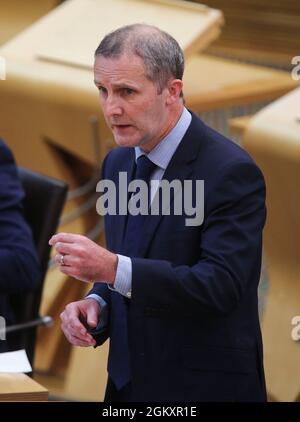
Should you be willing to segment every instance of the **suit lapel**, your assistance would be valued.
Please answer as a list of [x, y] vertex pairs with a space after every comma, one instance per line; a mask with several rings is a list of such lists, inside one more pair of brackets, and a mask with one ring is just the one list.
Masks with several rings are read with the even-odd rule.
[[[183, 184], [184, 180], [188, 180], [191, 176], [194, 170], [193, 163], [199, 154], [201, 143], [199, 137], [202, 133], [194, 127], [200, 120], [193, 115], [192, 121], [190, 126], [174, 154], [162, 178], [170, 182], [175, 179], [179, 180]], [[140, 250], [140, 256], [145, 256], [152, 240], [163, 217], [163, 212], [159, 215], [148, 215], [146, 218], [144, 227], [143, 240]], [[175, 194], [172, 188], [170, 196], [170, 206], [174, 201]]]

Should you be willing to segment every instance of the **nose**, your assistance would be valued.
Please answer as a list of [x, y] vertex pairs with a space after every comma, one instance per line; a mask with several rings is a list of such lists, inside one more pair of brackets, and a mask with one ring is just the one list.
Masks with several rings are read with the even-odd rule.
[[112, 96], [108, 96], [103, 106], [104, 112], [107, 117], [119, 116], [122, 115], [123, 110], [122, 109], [121, 105], [117, 98], [116, 98]]

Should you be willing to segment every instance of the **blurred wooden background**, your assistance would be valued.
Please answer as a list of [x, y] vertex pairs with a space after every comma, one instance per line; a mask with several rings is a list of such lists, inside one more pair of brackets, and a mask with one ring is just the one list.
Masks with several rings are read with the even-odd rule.
[[[299, 32], [300, 5], [297, 1], [279, 2], [267, 2], [262, 0], [236, 1], [206, 1], [208, 8], [192, 2], [176, 0], [93, 0], [71, 0], [65, 1], [43, 0], [29, 1], [15, 0], [8, 2], [0, 0], [0, 53], [7, 61], [7, 79], [0, 82], [0, 136], [6, 140], [14, 152], [19, 164], [67, 181], [70, 187], [69, 197], [63, 214], [59, 230], [84, 234], [105, 245], [101, 218], [96, 214], [95, 205], [97, 198], [94, 186], [99, 179], [101, 162], [114, 143], [105, 123], [98, 103], [97, 92], [93, 85], [93, 53], [104, 32], [129, 22], [148, 21], [171, 32], [184, 48], [186, 55], [186, 65], [184, 94], [187, 106], [201, 116], [207, 123], [226, 135], [233, 135], [235, 142], [241, 142], [246, 124], [250, 122], [252, 116], [268, 104], [299, 85], [290, 75], [291, 57], [300, 54], [299, 38], [294, 35]], [[96, 350], [70, 347], [60, 330], [59, 315], [67, 303], [82, 298], [90, 286], [65, 277], [50, 263], [41, 306], [41, 313], [51, 315], [55, 321], [54, 327], [40, 329], [35, 363], [37, 380], [46, 386], [52, 395], [78, 400], [102, 400], [105, 386], [108, 343]], [[284, 346], [282, 361], [274, 359], [268, 352], [268, 387], [275, 400], [295, 399], [299, 374], [295, 374], [292, 389], [284, 386], [279, 390], [272, 374], [278, 364], [285, 365]], [[276, 347], [275, 335], [269, 323], [266, 332], [269, 347]], [[232, 133], [228, 121], [236, 130]], [[103, 20], [104, 13], [111, 17]], [[93, 25], [89, 16], [94, 16]], [[268, 282], [266, 276], [262, 284]]]

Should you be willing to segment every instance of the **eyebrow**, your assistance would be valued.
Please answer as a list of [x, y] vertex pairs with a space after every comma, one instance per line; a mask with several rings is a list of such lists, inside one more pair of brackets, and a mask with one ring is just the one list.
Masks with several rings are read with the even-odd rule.
[[[129, 88], [134, 90], [138, 89], [138, 87], [131, 84], [125, 83], [125, 82], [123, 83], [117, 83], [113, 84], [114, 87], [119, 88]], [[102, 86], [102, 83], [100, 81], [94, 80], [94, 82], [96, 86], [98, 85]]]

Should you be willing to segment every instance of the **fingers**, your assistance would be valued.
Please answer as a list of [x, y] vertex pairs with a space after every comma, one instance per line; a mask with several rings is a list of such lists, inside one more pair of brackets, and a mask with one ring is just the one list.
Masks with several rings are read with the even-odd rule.
[[68, 341], [75, 346], [86, 347], [95, 346], [96, 342], [91, 335], [87, 334], [85, 338], [76, 336], [70, 332], [69, 327], [63, 324], [62, 323], [61, 328]]
[[81, 331], [78, 332], [72, 328], [69, 324], [62, 323], [61, 326], [63, 332], [70, 343], [76, 346], [81, 346], [85, 347], [94, 346], [96, 345], [96, 341], [94, 339], [90, 334], [86, 332], [85, 336], [79, 332]]
[[74, 303], [68, 304], [65, 310], [61, 313], [60, 317], [62, 322], [61, 326], [64, 333], [69, 342], [74, 345], [83, 347], [94, 346], [96, 343], [92, 336], [87, 332], [87, 330], [81, 321], [80, 318], [84, 320], [85, 318], [84, 312], [81, 311], [79, 303]]
[[97, 307], [91, 307], [88, 309], [87, 316], [87, 323], [89, 327], [94, 328], [97, 326], [99, 317], [99, 306], [97, 303]]
[[68, 254], [72, 254], [76, 255], [80, 250], [80, 249], [77, 245], [69, 243], [58, 242], [54, 245], [56, 250], [56, 251], [61, 254], [67, 255]]
[[61, 265], [60, 268], [60, 272], [61, 272], [66, 275], [77, 279], [81, 281], [87, 282], [91, 283], [92, 282], [90, 278], [88, 277], [84, 277], [81, 270], [77, 268], [74, 268], [74, 266]]
[[[80, 260], [84, 254], [85, 250], [77, 243], [66, 243], [59, 241], [54, 242], [53, 238], [48, 242], [54, 245], [57, 252], [54, 258], [55, 262], [60, 265], [62, 271], [62, 266], [73, 266], [75, 267], [80, 265]], [[67, 275], [73, 275], [68, 272], [65, 272]], [[73, 236], [78, 236], [77, 234]]]
[[[79, 264], [80, 263], [77, 257], [60, 253], [55, 255], [54, 260], [58, 265], [65, 266], [75, 266]], [[63, 260], [62, 258], [63, 256]]]
[[67, 233], [59, 233], [51, 237], [50, 241], [49, 239], [49, 244], [53, 246], [54, 245], [58, 242], [67, 243], [71, 244], [79, 241], [79, 240], [83, 238], [83, 236], [82, 235]]
[[96, 344], [95, 340], [93, 339], [84, 339], [80, 338], [75, 335], [71, 334], [68, 328], [68, 327], [63, 324], [62, 323], [61, 327], [67, 339], [71, 344], [75, 346], [86, 347], [95, 346]]

